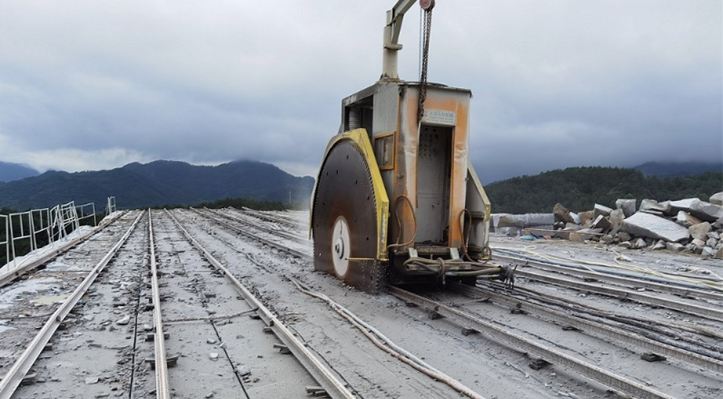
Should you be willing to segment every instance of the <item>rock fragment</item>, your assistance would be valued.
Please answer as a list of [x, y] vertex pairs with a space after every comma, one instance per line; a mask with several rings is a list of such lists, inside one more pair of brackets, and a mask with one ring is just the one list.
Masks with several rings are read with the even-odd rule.
[[612, 228], [613, 234], [620, 230], [623, 226], [624, 219], [625, 219], [624, 213], [621, 209], [616, 209], [611, 212], [609, 218], [610, 223]]
[[709, 259], [715, 257], [717, 253], [713, 248], [706, 246], [702, 249], [701, 253], [701, 257], [704, 259]]
[[612, 227], [610, 222], [605, 216], [601, 215], [600, 215], [593, 221], [592, 226], [593, 228], [600, 229], [603, 231], [607, 231]]
[[723, 206], [718, 205], [703, 201], [697, 198], [682, 199], [684, 200], [672, 201], [670, 204], [673, 209], [683, 210], [688, 212], [692, 215], [704, 221], [714, 222], [720, 218], [723, 218]]
[[633, 215], [636, 211], [636, 207], [637, 199], [618, 199], [615, 203], [617, 209], [622, 209], [625, 217], [629, 217]]
[[570, 211], [561, 204], [560, 203], [556, 203], [553, 208], [553, 213], [555, 217], [555, 221], [558, 222], [570, 223], [574, 223], [574, 220], [570, 214]]
[[689, 234], [695, 239], [703, 241], [707, 240], [707, 235], [711, 230], [712, 227], [710, 223], [704, 222], [693, 225], [688, 228]]
[[710, 196], [709, 201], [712, 204], [720, 206], [723, 206], [723, 192], [719, 192]]
[[610, 216], [608, 215], [614, 210], [606, 206], [599, 204], [595, 203], [594, 205], [593, 211], [596, 217], [601, 215], [604, 216]]
[[587, 211], [583, 212], [580, 212], [578, 215], [580, 220], [580, 224], [584, 226], [590, 226], [592, 222], [595, 218], [594, 211]]
[[637, 249], [642, 249], [646, 247], [647, 247], [647, 245], [646, 241], [642, 238], [639, 238], [633, 242], [633, 247]]
[[676, 222], [686, 227], [687, 227], [703, 222], [697, 218], [682, 210], [679, 210], [676, 217]]
[[678, 252], [682, 251], [685, 247], [685, 246], [679, 243], [666, 242], [666, 248], [669, 250], [673, 251]]
[[653, 211], [651, 212], [669, 213], [671, 209], [669, 202], [658, 203], [657, 201], [650, 199], [642, 199], [640, 205], [639, 210], [648, 212]]
[[638, 212], [623, 221], [624, 230], [635, 236], [657, 239], [662, 239], [669, 242], [678, 242], [686, 240], [690, 237], [689, 230], [667, 219], [657, 216], [642, 212]]

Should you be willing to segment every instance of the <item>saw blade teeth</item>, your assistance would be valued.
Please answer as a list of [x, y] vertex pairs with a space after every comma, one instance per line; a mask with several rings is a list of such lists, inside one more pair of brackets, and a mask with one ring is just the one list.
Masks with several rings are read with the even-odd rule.
[[[331, 148], [324, 159], [314, 195], [312, 223], [313, 229], [315, 269], [334, 275], [348, 284], [364, 290], [369, 290], [370, 281], [378, 280], [376, 256], [378, 248], [376, 205], [373, 182], [367, 160], [352, 140], [341, 140]], [[335, 224], [341, 216], [346, 221], [349, 231], [349, 250], [348, 255], [351, 259], [348, 268], [343, 276], [335, 269], [333, 257], [334, 248], [333, 237]]]

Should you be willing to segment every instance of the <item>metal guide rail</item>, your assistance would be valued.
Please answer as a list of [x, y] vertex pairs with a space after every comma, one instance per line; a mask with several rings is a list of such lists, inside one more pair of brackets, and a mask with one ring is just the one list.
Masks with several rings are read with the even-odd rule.
[[0, 382], [0, 399], [9, 399], [16, 390], [52, 337], [56, 330], [93, 283], [97, 277], [109, 263], [120, 249], [127, 241], [143, 215], [141, 212], [135, 219], [125, 233], [93, 268], [73, 292], [57, 309], [50, 317]]
[[[695, 353], [629, 332], [621, 329], [579, 318], [538, 305], [526, 304], [526, 306], [547, 317], [573, 325], [579, 325], [591, 336], [610, 341], [614, 344], [634, 350], [647, 350], [719, 373], [723, 372], [723, 361]], [[618, 376], [599, 367], [574, 358], [513, 334], [512, 338], [500, 338], [498, 342], [506, 343], [512, 348], [537, 354], [542, 358], [573, 369], [588, 377], [610, 387], [640, 398], [669, 398], [666, 395], [622, 376]], [[476, 318], [428, 299], [420, 297], [419, 302], [415, 302], [416, 298], [406, 296], [411, 292], [390, 286], [391, 293], [403, 300], [424, 307], [432, 308], [442, 315], [447, 316], [446, 312], [440, 312], [438, 305], [449, 311], [458, 312], [462, 315], [453, 314], [451, 318], [462, 319], [467, 325], [471, 319], [474, 324], [478, 321], [487, 325], [485, 321]], [[202, 215], [228, 228], [258, 241], [252, 233], [245, 232], [218, 219]], [[520, 301], [484, 290], [484, 296], [494, 296], [499, 301], [517, 305]], [[278, 243], [264, 243], [285, 252], [290, 249]], [[460, 285], [462, 289], [482, 291], [478, 288]], [[492, 325], [498, 335], [509, 334]], [[305, 254], [302, 258], [310, 261], [311, 257]]]
[[463, 284], [453, 286], [454, 290], [463, 293], [468, 296], [480, 296], [511, 308], [518, 308], [558, 322], [563, 325], [571, 326], [587, 335], [595, 337], [621, 347], [625, 347], [634, 352], [647, 351], [662, 355], [719, 373], [723, 373], [723, 361], [712, 357], [696, 353], [652, 339], [609, 325], [573, 316], [567, 313], [530, 302], [526, 302], [522, 306], [519, 299], [479, 287], [468, 286]]
[[174, 222], [184, 236], [203, 256], [212, 265], [221, 272], [235, 286], [251, 307], [256, 309], [260, 317], [275, 334], [289, 349], [302, 365], [317, 381], [331, 398], [357, 398], [343, 381], [341, 381], [334, 371], [330, 368], [310, 350], [306, 347], [305, 343], [295, 336], [287, 326], [281, 321], [242, 283], [232, 274], [230, 270], [219, 261], [192, 236], [181, 224], [171, 212], [164, 210]]
[[154, 236], [152, 217], [152, 212], [149, 208], [148, 213], [148, 229], [152, 294], [154, 339], [154, 357], [156, 389], [156, 397], [163, 399], [170, 399], [170, 391], [168, 377], [165, 343], [160, 298]]
[[288, 226], [298, 226], [298, 222], [290, 218], [286, 218], [265, 213], [247, 208], [244, 208], [241, 212], [248, 215], [268, 222], [275, 223], [285, 224]]
[[647, 294], [642, 293], [631, 290], [608, 287], [598, 284], [582, 282], [566, 278], [543, 274], [526, 269], [517, 268], [516, 272], [516, 276], [577, 290], [595, 293], [620, 299], [625, 299], [652, 306], [665, 308], [718, 321], [723, 321], [723, 310], [714, 306], [703, 306]]
[[227, 228], [250, 239], [278, 250], [294, 257], [311, 261], [312, 257], [308, 254], [287, 247], [283, 245], [247, 232], [234, 226], [218, 217], [206, 214], [196, 209], [191, 208], [192, 211], [201, 216]]
[[620, 392], [642, 399], [653, 398], [657, 399], [664, 398], [673, 398], [668, 395], [623, 376], [617, 375], [607, 370], [552, 348], [535, 342], [513, 332], [507, 331], [502, 328], [475, 316], [397, 287], [389, 287], [389, 293], [404, 301], [435, 312], [460, 325], [479, 331], [487, 338], [514, 349], [541, 358], [548, 362], [562, 366]]
[[613, 272], [605, 272], [595, 269], [544, 260], [534, 259], [528, 256], [522, 254], [518, 254], [508, 250], [496, 249], [493, 257], [502, 260], [510, 262], [521, 262], [538, 269], [550, 272], [557, 272], [574, 276], [580, 276], [584, 278], [619, 284], [631, 287], [643, 287], [647, 289], [659, 292], [665, 292], [683, 297], [695, 297], [723, 301], [723, 292], [712, 288], [708, 290], [693, 287], [688, 284], [670, 280], [665, 281], [659, 278], [654, 279], [621, 274]]
[[225, 218], [239, 223], [245, 226], [252, 227], [258, 230], [263, 232], [292, 240], [297, 242], [304, 243], [308, 243], [308, 240], [302, 238], [286, 232], [282, 230], [276, 230], [264, 227], [260, 225], [249, 222], [238, 217], [227, 214], [223, 214], [216, 210], [205, 208], [204, 207], [204, 211], [208, 212], [215, 215], [219, 217]]

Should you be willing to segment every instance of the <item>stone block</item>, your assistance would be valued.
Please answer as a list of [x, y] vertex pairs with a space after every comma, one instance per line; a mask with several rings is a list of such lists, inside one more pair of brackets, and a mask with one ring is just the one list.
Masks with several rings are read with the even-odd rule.
[[594, 206], [593, 213], [594, 211], [595, 216], [603, 215], [604, 216], [609, 216], [613, 209], [610, 208], [606, 206], [599, 204], [595, 203]]
[[626, 219], [625, 218], [623, 227], [625, 231], [635, 236], [644, 237], [655, 239], [662, 239], [671, 242], [678, 242], [686, 240], [690, 237], [689, 231], [685, 227], [681, 226], [676, 223], [664, 218], [642, 212], [638, 212]]
[[629, 217], [633, 215], [636, 211], [637, 207], [636, 208], [637, 199], [618, 199], [615, 203], [617, 209], [622, 209], [625, 217]]
[[710, 196], [709, 201], [712, 204], [718, 205], [719, 206], [723, 206], [723, 192], [719, 192]]
[[718, 205], [703, 201], [697, 198], [691, 198], [671, 202], [671, 207], [674, 209], [683, 210], [704, 221], [713, 222], [723, 217], [723, 206]]

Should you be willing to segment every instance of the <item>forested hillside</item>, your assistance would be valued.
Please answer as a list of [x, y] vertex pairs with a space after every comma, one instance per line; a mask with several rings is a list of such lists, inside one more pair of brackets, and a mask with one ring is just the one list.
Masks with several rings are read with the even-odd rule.
[[671, 200], [694, 197], [706, 200], [714, 193], [723, 191], [723, 173], [709, 172], [694, 176], [672, 177], [663, 177], [647, 176], [635, 169], [600, 167], [577, 167], [545, 172], [534, 176], [522, 176], [490, 184], [485, 187], [492, 202], [493, 212], [500, 213], [550, 212], [555, 203], [560, 202], [570, 209], [579, 211], [591, 209], [595, 202], [610, 206], [619, 198], [647, 198], [661, 200]]
[[20, 210], [49, 206], [74, 200], [78, 204], [94, 201], [99, 209], [104, 208], [106, 196], [115, 195], [119, 208], [149, 207], [168, 204], [191, 205], [228, 198], [243, 198], [261, 201], [271, 201], [296, 204], [307, 204], [314, 180], [310, 177], [295, 177], [270, 164], [250, 161], [239, 161], [213, 166], [201, 166], [175, 161], [156, 161], [146, 164], [134, 163], [111, 170], [69, 173], [52, 171], [36, 176], [0, 185], [0, 206]]

